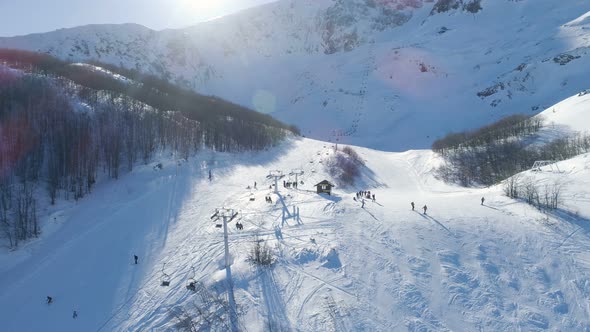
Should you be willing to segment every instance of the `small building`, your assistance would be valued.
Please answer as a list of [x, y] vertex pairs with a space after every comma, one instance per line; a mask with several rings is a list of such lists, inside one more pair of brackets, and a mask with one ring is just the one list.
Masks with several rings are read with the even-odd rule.
[[326, 180], [323, 181], [315, 185], [317, 189], [317, 194], [324, 193], [331, 195], [331, 191], [334, 186], [333, 184]]

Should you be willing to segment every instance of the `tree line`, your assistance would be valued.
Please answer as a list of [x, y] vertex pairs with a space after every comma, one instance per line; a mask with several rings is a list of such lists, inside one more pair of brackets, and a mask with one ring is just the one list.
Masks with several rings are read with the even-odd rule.
[[463, 148], [475, 148], [510, 138], [517, 138], [522, 137], [536, 133], [542, 128], [543, 122], [542, 118], [538, 117], [531, 117], [524, 115], [511, 115], [491, 124], [472, 131], [467, 131], [456, 133], [451, 133], [440, 139], [433, 142], [432, 149], [436, 152], [443, 154]]
[[543, 145], [532, 145], [530, 140], [543, 126], [543, 121], [540, 117], [511, 116], [477, 130], [461, 133], [454, 133], [434, 142], [432, 146], [433, 151], [438, 152], [447, 162], [437, 170], [437, 174], [446, 181], [457, 183], [464, 186], [481, 185], [492, 185], [510, 177], [517, 173], [530, 169], [536, 160], [563, 160], [590, 151], [590, 135], [580, 133], [557, 139]]
[[[40, 234], [37, 216], [38, 199], [45, 192], [50, 203], [54, 204], [59, 197], [66, 199], [79, 199], [91, 192], [98, 175], [103, 174], [115, 179], [124, 171], [130, 171], [139, 162], [147, 164], [158, 151], [171, 151], [185, 159], [203, 147], [217, 151], [239, 151], [264, 149], [278, 144], [287, 134], [289, 127], [269, 117], [254, 115], [237, 108], [215, 114], [214, 106], [208, 105], [193, 113], [192, 108], [199, 108], [201, 104], [198, 96], [185, 91], [184, 95], [177, 91], [162, 92], [148, 85], [125, 86], [122, 82], [77, 66], [60, 67], [64, 63], [49, 57], [29, 52], [22, 58], [5, 57], [0, 64], [0, 231], [12, 248], [22, 241]], [[14, 51], [1, 54], [16, 55], [24, 53]], [[215, 99], [222, 106], [227, 108], [229, 104]]]

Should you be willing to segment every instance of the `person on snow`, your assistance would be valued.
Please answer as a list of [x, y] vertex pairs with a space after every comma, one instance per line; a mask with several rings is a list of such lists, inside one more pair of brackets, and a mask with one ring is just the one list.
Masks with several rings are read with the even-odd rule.
[[76, 319], [78, 315], [76, 310], [74, 310], [73, 313], [72, 318], [75, 319]]
[[413, 212], [415, 209], [415, 203], [413, 202], [411, 202], [411, 207]]
[[365, 204], [365, 200], [363, 197], [362, 202], [362, 208], [364, 208]]
[[427, 213], [427, 205], [424, 205], [423, 208], [425, 216]]
[[481, 199], [481, 205], [484, 205], [485, 199], [483, 196]]
[[372, 199], [374, 203], [376, 199], [375, 197], [375, 194], [372, 194]]
[[48, 305], [52, 303], [53, 302], [53, 298], [51, 296], [47, 296], [47, 300], [46, 301]]
[[254, 185], [254, 189], [257, 189], [257, 183], [255, 180]]
[[134, 255], [134, 260], [135, 264], [138, 264], [138, 256], [136, 255]]

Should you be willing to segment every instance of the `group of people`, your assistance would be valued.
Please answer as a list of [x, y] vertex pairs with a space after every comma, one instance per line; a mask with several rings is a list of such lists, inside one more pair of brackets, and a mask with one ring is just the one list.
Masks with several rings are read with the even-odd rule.
[[365, 199], [368, 199], [373, 201], [374, 203], [376, 199], [376, 198], [374, 193], [372, 193], [369, 191], [360, 191], [356, 193], [355, 197], [353, 197], [353, 200], [357, 201], [360, 200], [362, 205], [361, 206], [363, 209], [365, 205]]
[[[426, 216], [428, 208], [426, 204], [422, 207], [423, 211], [423, 215], [424, 213]], [[412, 212], [413, 211], [415, 211], [415, 204], [412, 200], [411, 205]]]
[[243, 224], [239, 222], [236, 222], [236, 228], [239, 230], [243, 230]]
[[295, 181], [283, 181], [283, 186], [286, 188], [292, 188], [297, 189], [298, 185], [299, 184]]
[[272, 203], [273, 202], [271, 197], [272, 196], [268, 195], [265, 197], [265, 201], [268, 203]]
[[[53, 297], [49, 296], [48, 295], [46, 301], [48, 305], [51, 305], [53, 302]], [[73, 310], [72, 318], [75, 319], [78, 317], [77, 310]]]
[[355, 200], [362, 199], [370, 199], [374, 202], [376, 200], [374, 192], [372, 195], [371, 191], [360, 191], [356, 193], [356, 195]]
[[[422, 207], [423, 213], [424, 214], [426, 215], [427, 213], [428, 208], [426, 204]], [[413, 212], [415, 209], [415, 203], [413, 201], [409, 204], [411, 204], [411, 208]], [[482, 197], [481, 200], [481, 205], [483, 206], [485, 201], [485, 197]]]

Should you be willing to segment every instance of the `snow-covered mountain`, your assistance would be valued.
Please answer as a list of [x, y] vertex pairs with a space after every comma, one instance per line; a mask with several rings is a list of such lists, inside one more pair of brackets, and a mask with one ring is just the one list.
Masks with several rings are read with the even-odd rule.
[[[336, 186], [332, 196], [316, 195], [314, 185], [324, 179], [334, 181], [325, 167], [335, 152], [330, 144], [305, 138], [291, 138], [278, 147], [258, 153], [225, 154], [204, 151], [186, 160], [173, 158], [167, 153], [148, 165], [141, 165], [115, 182], [99, 182], [93, 194], [77, 202], [63, 202], [39, 212], [43, 229], [40, 239], [27, 243], [16, 252], [0, 251], [0, 303], [3, 331], [178, 331], [189, 316], [197, 326], [215, 325], [212, 330], [226, 330], [229, 312], [223, 304], [228, 297], [234, 300], [239, 331], [590, 331], [590, 194], [590, 154], [586, 154], [558, 163], [561, 172], [523, 172], [539, 186], [562, 183], [563, 206], [546, 214], [520, 201], [505, 198], [502, 185], [467, 189], [443, 183], [433, 173], [441, 158], [428, 149], [394, 153], [356, 148], [366, 165], [355, 187]], [[554, 136], [589, 129], [590, 94], [576, 95], [548, 109], [542, 114]], [[209, 216], [219, 207], [235, 208], [244, 230], [237, 230], [233, 221], [229, 226], [230, 269], [225, 269], [223, 233]], [[298, 189], [280, 187], [278, 195], [268, 188], [273, 181], [267, 177], [269, 170], [282, 170], [286, 174], [295, 167], [305, 171]], [[249, 252], [259, 239], [267, 242], [278, 261], [272, 268], [256, 268], [247, 262]], [[369, 190], [376, 195], [376, 202], [367, 201], [364, 207], [352, 198], [357, 190]], [[184, 287], [191, 278], [200, 282], [196, 293]], [[427, 214], [409, 209], [412, 200], [418, 209], [427, 204]], [[53, 304], [44, 304], [45, 296], [53, 296]], [[133, 264], [133, 255], [139, 255], [139, 264]], [[163, 280], [170, 280], [169, 286], [161, 286]]]
[[279, 119], [300, 126], [304, 135], [320, 139], [350, 143], [387, 150], [426, 147], [435, 139], [451, 131], [477, 127], [512, 113], [535, 113], [568, 96], [588, 88], [586, 74], [590, 68], [589, 46], [590, 2], [583, 0], [558, 1], [550, 0], [486, 0], [478, 1], [456, 0], [282, 0], [243, 12], [178, 30], [153, 31], [138, 25], [94, 25], [20, 37], [0, 38], [0, 47], [19, 48], [49, 53], [73, 61], [97, 60], [140, 70], [161, 76], [206, 94], [213, 94], [272, 115]]

